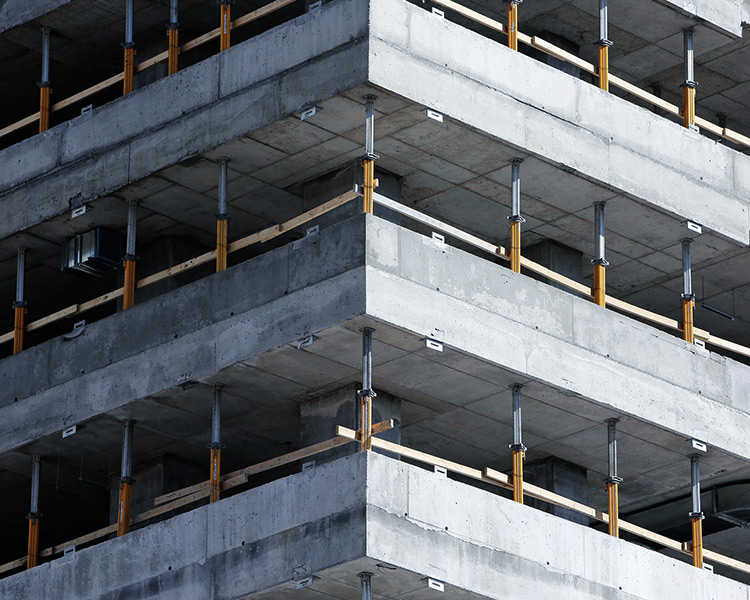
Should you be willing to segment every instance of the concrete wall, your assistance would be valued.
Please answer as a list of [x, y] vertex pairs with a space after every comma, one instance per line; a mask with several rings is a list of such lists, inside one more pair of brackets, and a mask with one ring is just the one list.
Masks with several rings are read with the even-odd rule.
[[367, 67], [367, 3], [362, 1], [341, 1], [328, 4], [324, 10], [306, 14], [124, 97], [33, 137], [0, 152], [0, 184], [0, 209], [6, 217], [0, 224], [0, 238], [53, 217], [138, 180], [195, 153], [203, 152], [365, 82]]
[[628, 414], [690, 438], [694, 437], [739, 456], [750, 457], [750, 441], [746, 434], [750, 427], [750, 367], [699, 348], [669, 334], [499, 266], [382, 221], [373, 223], [367, 237], [367, 314], [380, 321], [394, 324], [421, 337], [428, 337], [437, 329], [442, 330], [444, 344], [561, 390], [611, 408], [614, 413]]
[[402, 0], [372, 0], [369, 81], [505, 141], [522, 150], [574, 170], [580, 174], [682, 218], [690, 218], [723, 235], [743, 243], [749, 242], [750, 158], [644, 109], [468, 30]]
[[743, 3], [747, 5], [747, 0], [659, 0], [663, 3], [676, 7], [680, 12], [687, 13], [738, 36], [742, 36], [742, 19]]
[[4, 32], [17, 26], [25, 23], [54, 10], [72, 1], [70, 0], [4, 0], [0, 5], [0, 33]]
[[151, 174], [191, 154], [203, 152], [368, 81], [434, 109], [518, 147], [682, 218], [690, 218], [729, 238], [748, 243], [750, 226], [746, 199], [750, 196], [750, 158], [561, 72], [401, 0], [356, 0], [334, 2], [142, 89], [0, 152], [0, 164], [9, 166], [0, 173], [0, 207], [7, 216], [0, 225], [0, 239]]
[[7, 424], [0, 439], [0, 453], [191, 379], [208, 376], [228, 366], [363, 314], [423, 338], [440, 328], [446, 345], [532, 379], [685, 436], [694, 437], [739, 456], [750, 458], [750, 367], [700, 349], [673, 336], [472, 255], [444, 245], [376, 217], [361, 215], [307, 238], [90, 325], [85, 333], [71, 341], [53, 340], [0, 361], [0, 382], [5, 392], [0, 410], [0, 422]]
[[[0, 581], [0, 598], [61, 600], [157, 598], [187, 600], [233, 599], [333, 567], [354, 584], [346, 597], [356, 596], [358, 564], [346, 565], [363, 557], [444, 581], [455, 595], [457, 587], [487, 598], [518, 600], [552, 598], [575, 600], [661, 600], [673, 598], [748, 600], [748, 587], [657, 553], [438, 475], [373, 453], [360, 453], [234, 496]], [[383, 569], [373, 581], [374, 598], [388, 570]]]
[[133, 308], [88, 325], [84, 333], [70, 341], [57, 338], [0, 361], [0, 383], [4, 390], [0, 403], [0, 421], [5, 423], [0, 441], [0, 453], [77, 423], [185, 382], [215, 373], [223, 368], [365, 313], [363, 218], [323, 230], [321, 234], [288, 245], [154, 299], [136, 304]]

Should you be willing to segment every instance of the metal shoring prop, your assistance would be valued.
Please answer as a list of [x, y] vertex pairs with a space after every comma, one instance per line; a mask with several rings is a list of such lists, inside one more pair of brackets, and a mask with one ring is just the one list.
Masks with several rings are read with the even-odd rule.
[[178, 71], [179, 39], [178, 3], [178, 0], [171, 0], [170, 9], [170, 21], [167, 25], [168, 45], [168, 74], [171, 75]]
[[597, 305], [604, 307], [606, 304], [606, 267], [609, 263], [605, 259], [605, 202], [598, 202], [594, 204], [595, 212], [594, 232], [595, 236], [595, 258], [591, 261], [594, 266], [594, 300]]
[[695, 110], [696, 88], [698, 84], [695, 80], [694, 57], [694, 28], [688, 28], [683, 31], [684, 37], [684, 70], [685, 80], [682, 85], [683, 89], [683, 98], [684, 102], [683, 111], [683, 118], [684, 126], [688, 128], [695, 128]]
[[40, 480], [41, 458], [39, 455], [32, 455], [32, 473], [31, 490], [30, 511], [27, 517], [29, 521], [27, 564], [27, 570], [38, 565], [39, 551], [39, 538], [40, 518], [43, 516], [39, 510], [39, 492]]
[[511, 224], [511, 252], [510, 256], [511, 270], [519, 274], [521, 270], [521, 224], [526, 221], [521, 215], [520, 166], [523, 161], [519, 158], [511, 158], [512, 200], [512, 209], [511, 214], [508, 218]]
[[600, 39], [597, 43], [598, 47], [599, 63], [598, 69], [599, 87], [605, 91], [609, 91], [609, 47], [613, 45], [608, 38], [608, 11], [607, 0], [599, 0]]
[[617, 436], [616, 425], [620, 419], [613, 418], [607, 420], [608, 432], [608, 478], [605, 480], [608, 496], [609, 534], [619, 538], [619, 486], [623, 480], [618, 475]]
[[124, 268], [124, 277], [123, 300], [122, 309], [126, 310], [133, 306], [134, 302], [135, 288], [135, 279], [136, 263], [137, 257], [135, 253], [136, 236], [137, 214], [137, 200], [131, 200], [128, 204], [128, 215], [126, 245], [126, 253], [123, 260]]
[[365, 97], [366, 102], [365, 153], [361, 160], [363, 168], [363, 212], [372, 214], [374, 207], [374, 199], [373, 201], [374, 189], [378, 186], [378, 182], [374, 177], [374, 162], [379, 158], [374, 152], [374, 104], [377, 97], [373, 95], [369, 95]]
[[223, 384], [215, 384], [214, 389], [212, 407], [212, 439], [209, 445], [210, 451], [210, 503], [220, 500], [220, 480], [221, 452], [222, 446], [220, 436], [221, 402]]
[[123, 438], [121, 468], [118, 505], [117, 536], [121, 536], [129, 533], [130, 521], [131, 495], [133, 481], [132, 477], [132, 448], [133, 428], [135, 421], [131, 420], [125, 420], [123, 426]]
[[134, 77], [134, 61], [135, 57], [134, 30], [134, 0], [126, 0], [125, 37], [125, 41], [122, 45], [124, 49], [123, 91], [123, 95], [127, 95], [133, 91]]
[[508, 46], [511, 50], [518, 51], [518, 5], [524, 1], [522, 0], [506, 0], [508, 6], [507, 23], [507, 28]]
[[17, 264], [16, 297], [13, 305], [14, 311], [14, 337], [13, 354], [19, 353], [23, 350], [25, 326], [26, 303], [24, 298], [25, 282], [25, 261], [26, 247], [18, 247]]
[[683, 278], [683, 292], [682, 296], [683, 322], [683, 332], [684, 340], [694, 344], [694, 332], [693, 319], [695, 303], [695, 297], [692, 287], [691, 258], [691, 249], [692, 239], [687, 238], [682, 240]]
[[50, 29], [46, 27], [41, 28], [42, 36], [42, 60], [41, 79], [38, 83], [40, 90], [40, 109], [39, 132], [44, 132], [49, 128], [50, 112], [50, 97], [51, 93], [50, 80]]
[[692, 505], [692, 511], [690, 515], [692, 526], [692, 543], [693, 565], [698, 568], [703, 568], [703, 543], [702, 522], [704, 515], [701, 509], [700, 471], [699, 468], [700, 458], [698, 454], [694, 454], [689, 457], [691, 462], [691, 483]]
[[358, 576], [360, 577], [361, 583], [361, 600], [372, 600], [371, 579], [373, 574], [369, 572], [361, 572]]
[[217, 0], [217, 2], [220, 6], [220, 52], [229, 49], [230, 45], [231, 19], [231, 5], [234, 4], [234, 0]]
[[513, 408], [513, 443], [510, 447], [512, 451], [513, 463], [513, 501], [524, 504], [523, 483], [523, 462], [527, 448], [523, 445], [522, 438], [521, 395], [521, 390], [523, 386], [520, 384], [511, 384]]
[[217, 237], [216, 271], [219, 272], [225, 270], [227, 266], [228, 215], [227, 200], [227, 168], [228, 158], [223, 157], [219, 159], [220, 169], [220, 177], [218, 191]]
[[366, 326], [362, 331], [363, 348], [362, 359], [363, 371], [362, 382], [363, 387], [358, 393], [360, 400], [360, 451], [371, 450], [372, 444], [371, 440], [372, 434], [372, 400], [376, 395], [372, 388], [372, 334], [374, 329]]

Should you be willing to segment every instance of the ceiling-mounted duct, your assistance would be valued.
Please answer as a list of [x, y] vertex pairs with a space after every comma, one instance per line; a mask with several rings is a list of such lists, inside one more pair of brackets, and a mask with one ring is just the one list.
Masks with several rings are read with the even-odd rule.
[[120, 235], [102, 228], [96, 228], [92, 230], [66, 239], [62, 247], [62, 271], [72, 271], [95, 277], [102, 277], [105, 271], [116, 268], [120, 265], [122, 258], [122, 239]]

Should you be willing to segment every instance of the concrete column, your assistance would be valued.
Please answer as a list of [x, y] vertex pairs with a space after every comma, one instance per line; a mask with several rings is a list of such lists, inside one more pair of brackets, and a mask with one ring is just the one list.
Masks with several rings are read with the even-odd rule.
[[[300, 408], [301, 426], [300, 443], [303, 447], [334, 438], [336, 425], [341, 425], [354, 430], [358, 429], [359, 407], [358, 384], [352, 384], [338, 390], [301, 403]], [[400, 444], [401, 400], [379, 390], [372, 402], [372, 422], [377, 423], [387, 419], [395, 419], [395, 428], [376, 436]], [[359, 444], [354, 442], [315, 456], [316, 462], [325, 462], [358, 452]]]
[[[527, 481], [543, 488], [584, 504], [588, 504], [588, 492], [587, 469], [556, 457], [550, 457], [526, 465]], [[550, 505], [534, 499], [527, 499], [526, 503], [543, 511], [580, 524], [589, 525], [588, 517], [567, 509]]]

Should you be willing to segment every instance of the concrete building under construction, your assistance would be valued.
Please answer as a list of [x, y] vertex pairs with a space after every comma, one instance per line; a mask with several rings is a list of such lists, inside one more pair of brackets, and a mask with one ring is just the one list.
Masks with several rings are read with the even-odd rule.
[[305, 0], [6, 0], [0, 3], [0, 306], [0, 558], [0, 599], [363, 600], [495, 599], [750, 600], [750, 34], [750, 0]]

